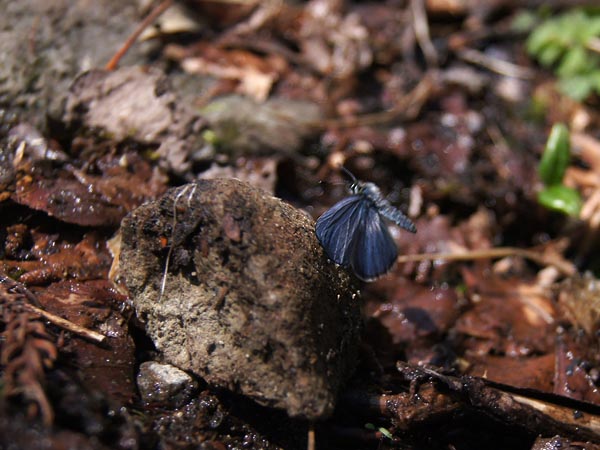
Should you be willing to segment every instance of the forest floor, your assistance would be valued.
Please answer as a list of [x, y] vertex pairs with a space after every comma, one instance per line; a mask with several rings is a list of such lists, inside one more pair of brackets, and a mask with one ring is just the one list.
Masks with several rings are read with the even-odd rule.
[[[571, 448], [600, 449], [600, 303], [598, 274], [600, 270], [600, 12], [591, 2], [531, 1], [457, 2], [430, 0], [363, 2], [316, 0], [306, 2], [193, 0], [161, 3], [167, 9], [144, 30], [121, 60], [108, 62], [159, 2], [28, 0], [4, 3], [0, 26], [0, 284], [0, 448], [157, 449], [526, 449]], [[136, 310], [118, 268], [121, 220], [141, 205], [175, 195], [168, 189], [219, 177], [235, 178], [276, 196], [314, 220], [348, 194], [349, 179], [339, 168], [343, 165], [360, 180], [376, 183], [388, 200], [415, 222], [417, 234], [391, 228], [400, 256], [390, 272], [372, 282], [351, 281], [359, 287], [363, 327], [352, 375], [339, 389], [334, 413], [315, 422], [214, 384], [207, 378], [187, 369], [182, 384], [154, 393], [147, 363], [164, 359]], [[223, 227], [233, 243], [243, 239], [236, 216]], [[184, 264], [174, 251], [172, 264]]]

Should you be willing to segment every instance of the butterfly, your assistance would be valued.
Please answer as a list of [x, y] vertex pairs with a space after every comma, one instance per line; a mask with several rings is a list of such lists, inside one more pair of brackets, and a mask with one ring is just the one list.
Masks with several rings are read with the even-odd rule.
[[360, 181], [349, 171], [345, 167], [340, 167], [353, 180], [349, 188], [352, 195], [341, 200], [319, 217], [316, 224], [316, 234], [328, 257], [337, 264], [351, 268], [357, 277], [365, 281], [371, 281], [388, 271], [397, 259], [398, 250], [385, 222], [384, 217], [406, 230], [416, 234], [416, 227], [410, 219], [383, 197], [378, 187], [373, 183]]

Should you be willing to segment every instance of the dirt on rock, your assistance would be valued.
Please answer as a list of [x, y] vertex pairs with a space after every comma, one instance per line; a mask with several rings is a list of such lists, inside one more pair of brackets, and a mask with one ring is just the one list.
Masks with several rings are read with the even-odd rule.
[[354, 369], [361, 329], [360, 305], [348, 275], [328, 261], [316, 239], [312, 220], [300, 211], [260, 190], [233, 179], [204, 180], [168, 191], [162, 199], [141, 206], [124, 219], [119, 267], [139, 317], [145, 324], [146, 331], [167, 362], [201, 376], [210, 384], [249, 396], [262, 404], [285, 409], [290, 415], [314, 419], [328, 416], [333, 410], [337, 391]]

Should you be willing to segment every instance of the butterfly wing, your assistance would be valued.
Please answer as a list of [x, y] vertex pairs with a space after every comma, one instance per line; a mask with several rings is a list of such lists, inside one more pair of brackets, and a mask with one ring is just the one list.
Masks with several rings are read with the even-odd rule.
[[352, 252], [350, 258], [350, 265], [357, 277], [365, 281], [370, 281], [387, 272], [392, 266], [397, 258], [397, 247], [387, 227], [377, 209], [367, 207], [364, 212], [359, 229], [355, 230], [355, 239], [352, 246]]
[[363, 223], [368, 211], [368, 205], [363, 197], [358, 195], [354, 195], [341, 200], [319, 217], [316, 224], [316, 234], [322, 246], [330, 259], [336, 263], [345, 266], [349, 266], [357, 237], [363, 228]]

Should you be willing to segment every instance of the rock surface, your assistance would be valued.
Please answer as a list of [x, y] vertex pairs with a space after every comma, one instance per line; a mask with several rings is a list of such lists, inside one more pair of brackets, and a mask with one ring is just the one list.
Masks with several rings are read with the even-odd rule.
[[202, 117], [209, 123], [210, 128], [214, 133], [220, 150], [234, 157], [245, 155], [293, 155], [301, 151], [303, 142], [315, 133], [315, 127], [310, 124], [319, 123], [323, 118], [322, 112], [318, 105], [309, 101], [278, 98], [269, 99], [263, 102], [257, 102], [243, 96], [231, 95], [217, 98], [201, 109]]
[[130, 139], [144, 146], [150, 145], [156, 146], [156, 155], [160, 157], [160, 165], [177, 173], [183, 173], [189, 169], [189, 155], [204, 145], [201, 136], [203, 120], [182, 102], [172, 87], [166, 75], [158, 69], [135, 66], [121, 68], [115, 71], [91, 70], [80, 75], [71, 86], [66, 101], [62, 120], [71, 127], [82, 126], [119, 142]]
[[164, 404], [174, 407], [180, 406], [186, 402], [197, 388], [197, 384], [190, 375], [174, 366], [153, 361], [147, 361], [141, 364], [137, 377], [137, 383], [141, 398], [145, 403]]
[[[48, 117], [59, 118], [64, 97], [74, 76], [82, 71], [104, 66], [123, 43], [141, 19], [143, 13], [135, 2], [124, 2], [120, 0], [105, 0], [101, 2], [91, 2], [87, 0], [24, 0], [16, 2], [3, 2], [0, 17], [0, 111], [6, 109], [18, 114], [22, 121], [29, 122], [43, 131]], [[151, 43], [134, 45], [120, 63], [124, 66], [146, 62], [145, 53], [154, 47]]]
[[263, 405], [285, 409], [290, 415], [314, 419], [325, 417], [332, 412], [338, 391], [355, 366], [361, 324], [360, 305], [347, 274], [329, 262], [315, 236], [313, 221], [300, 211], [260, 190], [233, 179], [200, 180], [202, 181], [170, 190], [162, 199], [139, 207], [123, 220], [119, 270], [130, 293], [138, 315], [165, 361], [201, 376], [212, 385], [247, 395]]

